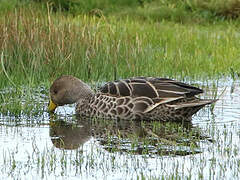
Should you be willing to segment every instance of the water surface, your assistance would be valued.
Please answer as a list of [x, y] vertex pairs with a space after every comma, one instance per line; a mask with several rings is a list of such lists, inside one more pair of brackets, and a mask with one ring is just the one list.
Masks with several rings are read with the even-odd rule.
[[[47, 104], [46, 90], [36, 91], [35, 95], [37, 103], [33, 101], [28, 103], [27, 107], [35, 107], [35, 113], [30, 113], [20, 112], [17, 116], [10, 112], [0, 113], [0, 167], [1, 175], [0, 179], [135, 179], [144, 177], [148, 179], [170, 179], [174, 178], [187, 179], [240, 179], [240, 82], [229, 79], [214, 80], [202, 83], [201, 81], [194, 82], [206, 91], [200, 98], [214, 98], [216, 95], [220, 100], [213, 106], [209, 106], [201, 110], [197, 115], [193, 117], [192, 123], [179, 124], [175, 123], [147, 122], [121, 121], [111, 120], [83, 119], [74, 115], [74, 106], [59, 107], [55, 115], [50, 115], [45, 112]], [[23, 97], [21, 100], [21, 105], [28, 100]], [[15, 101], [9, 101], [14, 106]]]

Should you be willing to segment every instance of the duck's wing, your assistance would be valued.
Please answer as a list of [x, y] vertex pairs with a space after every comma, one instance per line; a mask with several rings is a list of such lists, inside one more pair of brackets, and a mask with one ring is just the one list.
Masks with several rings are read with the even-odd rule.
[[142, 77], [134, 77], [136, 78], [125, 79], [113, 82], [109, 82], [100, 88], [99, 91], [110, 96], [120, 97], [124, 97], [128, 96], [134, 99], [135, 103], [139, 108], [135, 108], [145, 112], [150, 111], [161, 104], [168, 103], [181, 99], [190, 98], [194, 96], [203, 92], [201, 89], [192, 86], [187, 84], [170, 79], [164, 78]]
[[136, 77], [136, 78], [125, 79], [117, 81], [111, 82], [109, 82], [102, 87], [100, 88], [100, 92], [114, 96], [124, 96], [139, 97], [143, 96], [148, 97], [152, 99], [159, 98], [159, 99], [174, 98], [183, 97], [181, 98], [191, 97], [204, 92], [200, 89], [187, 84], [170, 79], [164, 78], [141, 77]]

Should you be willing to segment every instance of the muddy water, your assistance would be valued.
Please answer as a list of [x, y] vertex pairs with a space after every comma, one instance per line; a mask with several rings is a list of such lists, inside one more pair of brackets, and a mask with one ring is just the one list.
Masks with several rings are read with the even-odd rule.
[[[240, 179], [240, 82], [229, 79], [222, 79], [218, 81], [197, 82], [205, 91], [201, 98], [212, 98], [217, 95], [219, 101], [213, 106], [206, 107], [193, 117], [192, 123], [175, 123], [143, 122], [88, 119], [83, 119], [74, 115], [74, 106], [63, 107], [59, 107], [55, 115], [50, 115], [45, 112], [33, 116], [22, 113], [19, 117], [12, 114], [0, 114], [0, 168], [1, 174], [0, 179], [135, 179], [144, 177], [148, 179], [169, 179], [174, 178], [189, 179]], [[39, 93], [41, 104], [44, 109], [47, 105], [47, 97]]]

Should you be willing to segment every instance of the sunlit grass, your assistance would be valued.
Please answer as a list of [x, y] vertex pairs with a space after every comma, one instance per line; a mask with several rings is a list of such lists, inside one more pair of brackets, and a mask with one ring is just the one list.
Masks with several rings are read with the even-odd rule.
[[36, 9], [26, 11], [20, 8], [1, 17], [0, 32], [1, 37], [0, 46], [2, 54], [1, 59], [0, 75], [1, 81], [0, 86], [3, 87], [7, 85], [16, 84], [25, 84], [32, 85], [40, 82], [47, 83], [51, 82], [58, 76], [62, 74], [71, 74], [77, 76], [81, 79], [89, 81], [110, 80], [132, 76], [142, 75], [147, 76], [183, 77], [188, 76], [193, 78], [206, 77], [215, 77], [224, 75], [228, 76], [238, 74], [240, 67], [239, 52], [238, 29], [234, 22], [222, 22], [217, 25], [210, 24], [206, 26], [194, 24], [174, 24], [170, 22], [165, 22], [137, 21], [129, 17], [120, 18], [114, 17], [104, 17], [100, 18], [81, 15], [75, 17], [58, 14], [54, 14], [49, 11], [44, 13]]

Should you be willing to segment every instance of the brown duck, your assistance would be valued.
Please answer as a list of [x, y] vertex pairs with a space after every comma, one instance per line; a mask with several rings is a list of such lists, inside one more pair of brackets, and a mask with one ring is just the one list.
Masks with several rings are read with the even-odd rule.
[[217, 100], [207, 99], [209, 100], [201, 99], [194, 96], [203, 92], [202, 90], [187, 84], [170, 79], [165, 78], [139, 77], [125, 79], [107, 83], [99, 89], [96, 93], [86, 84], [77, 78], [72, 76], [65, 75], [60, 77], [54, 81], [50, 88], [50, 96], [49, 111], [53, 113], [57, 106], [62, 106], [66, 104], [70, 104], [77, 103], [75, 112], [81, 116], [90, 117], [95, 117], [113, 119], [131, 119], [129, 120], [138, 119], [149, 120], [172, 121], [190, 121], [192, 116], [203, 107], [208, 104], [214, 103]]

